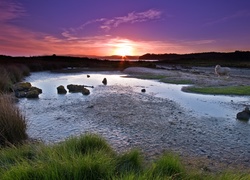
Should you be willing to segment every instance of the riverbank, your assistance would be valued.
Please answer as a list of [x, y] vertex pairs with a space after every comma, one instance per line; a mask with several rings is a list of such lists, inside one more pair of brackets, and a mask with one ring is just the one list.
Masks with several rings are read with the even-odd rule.
[[[148, 159], [153, 159], [159, 155], [166, 151], [172, 151], [176, 152], [183, 157], [193, 157], [205, 160], [203, 165], [212, 171], [217, 171], [218, 166], [224, 166], [224, 168], [242, 166], [249, 169], [249, 163], [250, 151], [248, 150], [250, 146], [250, 140], [248, 135], [249, 131], [249, 124], [237, 124], [233, 127], [228, 127], [228, 125], [223, 123], [224, 119], [209, 118], [199, 117], [195, 117], [184, 109], [174, 102], [167, 99], [158, 98], [144, 94], [132, 92], [129, 87], [113, 86], [95, 88], [96, 96], [90, 99], [88, 104], [86, 104], [78, 110], [74, 108], [77, 114], [93, 121], [101, 127], [106, 127], [99, 132], [103, 136], [109, 139], [110, 143], [114, 146], [117, 151], [127, 150], [133, 148], [138, 148], [142, 150]], [[118, 133], [122, 133], [124, 138], [120, 139]], [[101, 94], [103, 91], [111, 93]]]
[[155, 69], [140, 67], [131, 67], [124, 70], [123, 72], [128, 74], [134, 77], [139, 77], [143, 75], [160, 75], [165, 76], [166, 81], [178, 82], [179, 81], [189, 81], [191, 85], [192, 84], [196, 86], [238, 86], [249, 85], [250, 83], [250, 69], [238, 68], [231, 68], [231, 73], [229, 77], [225, 76], [219, 76], [215, 75], [214, 71], [214, 67], [190, 67], [174, 66], [160, 65], [162, 66], [157, 66], [159, 67]]
[[[147, 91], [143, 94], [140, 90], [142, 86], [137, 84], [139, 91], [134, 91], [133, 87], [126, 84], [124, 79], [119, 79], [120, 83], [117, 85], [112, 83], [113, 78], [108, 78], [108, 85], [101, 85], [101, 80], [106, 75], [98, 76], [98, 81], [99, 85], [92, 89], [90, 96], [84, 96], [76, 94], [71, 94], [64, 96], [58, 96], [52, 92], [53, 87], [46, 85], [49, 96], [44, 95], [33, 104], [24, 104], [23, 109], [33, 109], [27, 113], [27, 118], [39, 118], [34, 121], [30, 120], [29, 122], [32, 126], [29, 133], [34, 133], [33, 128], [39, 129], [36, 133], [41, 137], [45, 134], [44, 137], [56, 139], [61, 135], [66, 136], [83, 134], [87, 132], [97, 133], [104, 137], [115, 148], [117, 152], [123, 152], [135, 148], [139, 148], [144, 154], [148, 160], [153, 160], [166, 151], [173, 151], [180, 155], [189, 166], [193, 166], [215, 172], [230, 168], [234, 168], [249, 169], [250, 145], [249, 124], [238, 121], [233, 117], [220, 117], [222, 118], [198, 116], [191, 111], [187, 110], [183, 105], [167, 98], [162, 98], [154, 96]], [[176, 70], [137, 68], [129, 68], [123, 72], [132, 75], [144, 75], [149, 73], [157, 75], [166, 74], [170, 77], [178, 78], [178, 74], [188, 73]], [[48, 78], [44, 73], [43, 76], [37, 75], [38, 84]], [[62, 79], [55, 78], [58, 83], [65, 78], [67, 80], [71, 78], [65, 75]], [[81, 82], [87, 82], [87, 80], [81, 77]], [[199, 76], [192, 76], [199, 81]], [[90, 74], [89, 80], [95, 77]], [[77, 74], [72, 79], [76, 80]]]

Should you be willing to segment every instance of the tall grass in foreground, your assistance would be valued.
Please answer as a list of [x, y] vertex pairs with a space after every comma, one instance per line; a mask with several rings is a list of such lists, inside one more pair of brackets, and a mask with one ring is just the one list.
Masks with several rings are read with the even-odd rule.
[[14, 100], [10, 97], [10, 96], [2, 94], [0, 94], [0, 147], [3, 146], [17, 144], [21, 143], [21, 142], [27, 138], [26, 129], [26, 122], [24, 117], [19, 110], [12, 101]]
[[250, 178], [250, 175], [240, 174], [226, 173], [219, 175], [208, 175], [200, 173], [193, 173], [187, 172], [176, 155], [166, 153], [156, 161], [152, 163], [145, 163], [140, 152], [136, 150], [133, 150], [124, 154], [116, 154], [104, 139], [96, 135], [88, 134], [83, 136], [71, 138], [61, 143], [53, 145], [33, 144], [28, 144], [14, 148], [8, 148], [0, 149], [0, 174], [1, 180], [19, 180], [23, 179], [28, 180], [38, 179], [61, 180], [76, 180], [80, 179], [93, 180], [103, 179], [114, 180], [118, 179], [131, 180], [179, 179], [219, 179], [223, 180], [232, 179], [245, 179]]

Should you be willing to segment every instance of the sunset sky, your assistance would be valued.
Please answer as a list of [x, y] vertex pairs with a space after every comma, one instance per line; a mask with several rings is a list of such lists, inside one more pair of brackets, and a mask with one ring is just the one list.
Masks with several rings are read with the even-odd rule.
[[186, 53], [219, 51], [224, 52], [239, 50], [246, 51], [250, 50], [250, 0], [211, 0], [207, 1], [199, 0], [39, 0], [0, 0], [0, 54], [6, 55], [17, 56], [49, 55], [53, 54], [62, 55], [96, 55], [100, 56], [115, 55], [142, 55], [146, 53]]

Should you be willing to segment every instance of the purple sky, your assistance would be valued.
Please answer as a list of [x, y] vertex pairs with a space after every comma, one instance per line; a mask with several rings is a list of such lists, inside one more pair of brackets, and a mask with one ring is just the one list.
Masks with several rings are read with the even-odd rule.
[[207, 1], [195, 0], [39, 0], [0, 0], [0, 54], [18, 56], [49, 55], [53, 54], [64, 55], [98, 55], [102, 56], [115, 54], [124, 55], [141, 55], [147, 53], [185, 53], [219, 51], [225, 52], [239, 50], [250, 50], [250, 0], [211, 0]]

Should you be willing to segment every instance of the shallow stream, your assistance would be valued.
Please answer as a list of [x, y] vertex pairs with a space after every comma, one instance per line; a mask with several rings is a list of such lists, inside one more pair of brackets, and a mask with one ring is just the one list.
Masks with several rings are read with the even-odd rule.
[[[177, 85], [162, 83], [155, 80], [146, 80], [131, 78], [127, 78], [125, 74], [118, 72], [86, 72], [82, 73], [68, 74], [45, 72], [37, 72], [26, 78], [32, 85], [42, 89], [43, 93], [39, 95], [39, 99], [20, 99], [18, 105], [23, 112], [27, 119], [28, 125], [28, 133], [31, 138], [39, 139], [47, 143], [52, 143], [60, 141], [66, 138], [88, 132], [98, 132], [109, 140], [118, 147], [124, 148], [129, 147], [134, 143], [134, 145], [142, 143], [146, 144], [148, 149], [167, 148], [171, 147], [198, 154], [205, 154], [210, 157], [219, 158], [224, 158], [231, 156], [231, 161], [236, 161], [238, 157], [238, 153], [243, 155], [244, 161], [250, 158], [250, 124], [238, 121], [235, 117], [238, 112], [244, 109], [245, 105], [249, 104], [250, 96], [236, 96], [204, 95], [185, 93], [180, 90], [185, 85]], [[161, 99], [168, 99], [180, 105], [187, 113], [196, 118], [192, 122], [192, 118], [182, 119], [175, 121], [163, 122], [159, 120], [159, 123], [164, 125], [154, 129], [150, 129], [151, 137], [146, 131], [147, 127], [141, 131], [140, 127], [124, 124], [124, 128], [121, 124], [107, 123], [101, 120], [95, 122], [83, 115], [87, 108], [93, 109], [90, 104], [93, 97], [101, 94], [103, 97], [107, 93], [117, 93], [117, 86], [123, 87], [130, 96], [130, 90], [124, 88], [129, 87], [132, 91], [141, 95], [150, 95], [146, 97], [158, 97]], [[66, 86], [69, 84], [77, 84], [81, 85], [94, 86], [94, 88], [89, 88], [91, 93], [87, 96], [77, 93], [68, 93], [65, 95], [58, 95], [56, 88], [60, 85]], [[103, 78], [107, 78], [107, 86], [112, 87], [106, 91], [102, 82]], [[84, 111], [79, 105], [86, 103]], [[98, 115], [100, 120], [102, 118], [101, 109]], [[146, 89], [145, 93], [140, 92], [142, 88]], [[76, 111], [82, 111], [82, 115], [77, 114]], [[122, 115], [117, 115], [118, 120]], [[131, 114], [135, 113], [131, 109]], [[96, 117], [93, 114], [92, 119]], [[89, 79], [86, 74], [90, 75]], [[153, 114], [155, 110], [151, 110]], [[165, 118], [157, 117], [161, 119]]]

